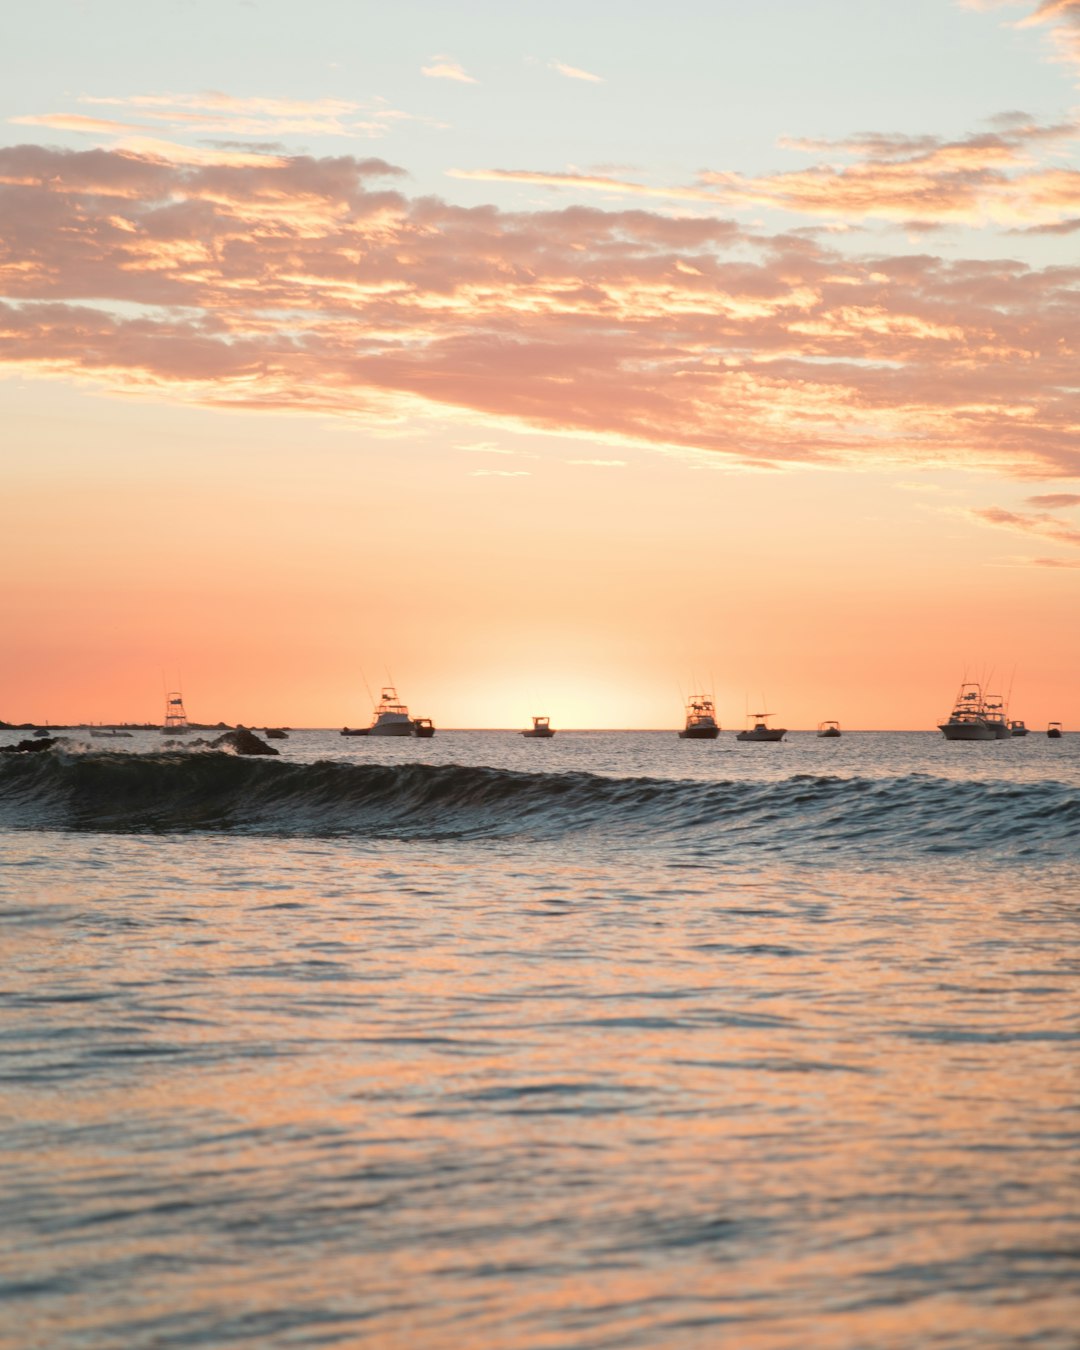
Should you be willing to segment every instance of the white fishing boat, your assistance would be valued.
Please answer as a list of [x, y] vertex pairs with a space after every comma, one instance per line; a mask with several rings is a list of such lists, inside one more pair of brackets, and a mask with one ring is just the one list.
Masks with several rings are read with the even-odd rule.
[[554, 737], [555, 732], [550, 726], [550, 719], [546, 716], [533, 716], [531, 729], [523, 731], [522, 735], [527, 738], [535, 738], [542, 739]]
[[686, 720], [684, 728], [678, 734], [681, 739], [716, 739], [721, 729], [716, 719], [714, 703], [711, 697], [703, 694], [690, 695], [686, 708]]
[[827, 738], [831, 738], [840, 737], [842, 733], [838, 722], [834, 720], [828, 720], [820, 723], [817, 732], [818, 737]]
[[182, 695], [180, 691], [167, 692], [164, 721], [161, 732], [170, 735], [186, 734], [190, 729], [183, 703]]
[[393, 686], [384, 686], [381, 691], [380, 700], [375, 710], [374, 719], [369, 729], [369, 736], [381, 736], [407, 737], [415, 735], [415, 726], [406, 706], [400, 700]]
[[947, 721], [939, 725], [939, 729], [948, 741], [988, 741], [999, 739], [996, 724], [988, 720], [983, 692], [979, 683], [965, 682], [961, 686]]
[[770, 728], [764, 720], [772, 714], [765, 712], [760, 712], [747, 716], [753, 725], [736, 734], [736, 740], [743, 742], [780, 742], [786, 733], [787, 728]]

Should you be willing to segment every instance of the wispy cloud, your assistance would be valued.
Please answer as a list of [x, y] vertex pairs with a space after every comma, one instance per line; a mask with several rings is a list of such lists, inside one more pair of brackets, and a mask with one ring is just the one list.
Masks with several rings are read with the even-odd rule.
[[713, 209], [764, 208], [826, 220], [837, 227], [875, 219], [924, 230], [942, 226], [991, 224], [1018, 229], [1072, 230], [1080, 216], [1080, 172], [1056, 158], [1065, 146], [1080, 139], [1080, 120], [1043, 124], [1023, 114], [1011, 113], [991, 130], [952, 140], [926, 135], [910, 136], [894, 133], [871, 133], [834, 142], [787, 138], [782, 147], [815, 156], [820, 161], [805, 168], [757, 176], [708, 169], [692, 184], [648, 185], [617, 175], [571, 169], [554, 171], [519, 168], [450, 169], [451, 177], [710, 204]]
[[89, 134], [120, 134], [140, 129], [137, 123], [122, 122], [68, 113], [13, 116], [7, 120], [11, 123], [18, 125], [40, 126], [55, 130], [71, 131]]
[[66, 151], [28, 145], [0, 149], [0, 295], [0, 361], [10, 368], [216, 406], [300, 410], [351, 416], [449, 408], [497, 427], [587, 436], [614, 456], [628, 443], [714, 452], [733, 465], [896, 463], [986, 468], [1029, 477], [1079, 475], [1080, 268], [1033, 269], [1015, 261], [904, 255], [844, 256], [812, 236], [747, 231], [729, 219], [656, 213], [634, 204], [509, 212], [490, 206], [467, 208], [401, 191], [404, 171], [379, 158], [284, 156], [183, 163], [156, 149]]
[[421, 74], [431, 78], [447, 79], [463, 83], [473, 84], [478, 83], [476, 79], [467, 73], [459, 63], [448, 56], [433, 56], [431, 65], [421, 67]]
[[[971, 510], [971, 516], [984, 523], [1066, 546], [1080, 548], [1080, 530], [1046, 512], [1016, 512], [996, 507]], [[1080, 565], [1080, 560], [1053, 558], [1028, 559], [1033, 565], [1054, 567], [1059, 566], [1074, 567]], [[1067, 498], [1071, 494], [1050, 494]]]
[[551, 68], [567, 78], [594, 83], [603, 83], [603, 77], [577, 67], [558, 61], [551, 61]]

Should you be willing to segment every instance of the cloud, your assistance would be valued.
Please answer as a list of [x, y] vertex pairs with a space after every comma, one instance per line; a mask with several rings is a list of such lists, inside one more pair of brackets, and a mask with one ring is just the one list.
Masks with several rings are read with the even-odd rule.
[[137, 124], [90, 117], [77, 114], [49, 114], [14, 116], [7, 120], [13, 124], [47, 127], [51, 129], [77, 132], [89, 134], [117, 134], [139, 129]]
[[1053, 159], [1062, 147], [1080, 138], [1080, 121], [1043, 124], [1023, 114], [1011, 113], [996, 121], [995, 129], [951, 141], [937, 136], [874, 132], [837, 141], [786, 138], [781, 143], [785, 149], [813, 155], [822, 161], [805, 168], [752, 177], [729, 171], [703, 170], [695, 183], [661, 186], [645, 184], [613, 174], [496, 168], [449, 171], [450, 177], [706, 203], [713, 209], [767, 209], [828, 220], [834, 228], [877, 219], [922, 232], [946, 226], [994, 224], [1008, 228], [1069, 232], [1080, 217], [1080, 172]]
[[294, 100], [262, 97], [238, 97], [214, 90], [195, 94], [185, 93], [144, 94], [121, 97], [82, 95], [76, 100], [80, 105], [123, 110], [127, 120], [121, 122], [67, 111], [30, 114], [8, 119], [14, 123], [101, 135], [131, 132], [158, 135], [162, 126], [190, 135], [247, 136], [269, 141], [292, 136], [314, 136], [369, 139], [382, 136], [402, 121], [423, 122], [437, 126], [442, 124], [398, 110], [380, 98], [358, 101], [339, 99]]
[[421, 73], [428, 77], [433, 78], [447, 79], [459, 82], [471, 84], [477, 83], [476, 79], [468, 74], [459, 63], [447, 56], [436, 56], [432, 58], [432, 64], [421, 68]]
[[199, 163], [131, 149], [69, 151], [26, 145], [0, 149], [0, 361], [10, 371], [88, 381], [109, 389], [209, 405], [398, 419], [411, 410], [463, 413], [491, 427], [587, 436], [614, 459], [627, 443], [713, 452], [734, 465], [883, 463], [988, 468], [1029, 478], [1080, 475], [1079, 268], [1030, 268], [1017, 261], [936, 257], [929, 253], [846, 257], [808, 234], [763, 235], [714, 216], [666, 216], [631, 205], [508, 212], [489, 205], [466, 208], [404, 191], [405, 171], [379, 158], [283, 156]]
[[595, 83], [601, 83], [605, 81], [600, 76], [576, 67], [557, 61], [551, 61], [551, 68], [568, 78]]
[[[971, 510], [970, 514], [976, 519], [988, 524], [1035, 536], [1072, 547], [1080, 547], [1080, 529], [1074, 528], [1045, 512], [1037, 513], [1019, 513], [996, 507]], [[1059, 565], [1055, 560], [1039, 560], [1039, 565], [1050, 566]]]
[[1080, 505], [1080, 494], [1068, 493], [1051, 493], [1032, 496], [1026, 499], [1029, 504], [1052, 510], [1066, 509]]
[[1017, 23], [1017, 27], [1027, 27], [1047, 24], [1052, 27], [1054, 43], [1062, 60], [1080, 66], [1080, 0], [1043, 0], [1031, 14]]

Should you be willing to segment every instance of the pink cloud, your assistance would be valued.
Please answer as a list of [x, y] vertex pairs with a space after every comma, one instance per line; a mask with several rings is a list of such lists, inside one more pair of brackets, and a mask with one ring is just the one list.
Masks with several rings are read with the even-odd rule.
[[471, 84], [477, 83], [476, 79], [468, 74], [458, 62], [447, 56], [437, 56], [432, 59], [432, 64], [421, 68], [421, 73], [430, 78], [448, 79], [454, 81]]
[[586, 82], [599, 83], [604, 82], [602, 77], [577, 67], [554, 60], [551, 64], [552, 68], [565, 77]]
[[928, 254], [847, 258], [805, 235], [761, 236], [717, 217], [674, 218], [638, 208], [505, 212], [491, 206], [464, 208], [399, 190], [404, 171], [379, 159], [280, 157], [249, 164], [180, 164], [129, 152], [52, 150], [24, 145], [0, 151], [0, 209], [7, 224], [0, 249], [0, 359], [10, 367], [222, 406], [291, 408], [345, 414], [443, 405], [492, 421], [593, 435], [607, 446], [622, 441], [711, 450], [745, 463], [885, 461], [997, 468], [1029, 477], [1080, 474], [1077, 311], [1080, 269], [1033, 269], [1013, 261], [945, 260]]

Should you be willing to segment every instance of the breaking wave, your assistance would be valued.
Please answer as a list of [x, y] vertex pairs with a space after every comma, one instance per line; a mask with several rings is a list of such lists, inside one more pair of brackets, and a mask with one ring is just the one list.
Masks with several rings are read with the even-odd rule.
[[8, 827], [131, 832], [236, 831], [273, 834], [428, 840], [460, 838], [556, 838], [571, 832], [594, 831], [641, 843], [683, 840], [722, 851], [725, 846], [781, 852], [799, 848], [901, 848], [923, 852], [995, 851], [1080, 853], [1080, 791], [1059, 782], [1024, 783], [964, 781], [919, 774], [880, 779], [799, 774], [778, 782], [672, 780], [646, 777], [616, 778], [578, 772], [534, 773], [484, 767], [280, 762], [213, 753], [75, 754], [55, 751], [0, 759], [0, 824]]

